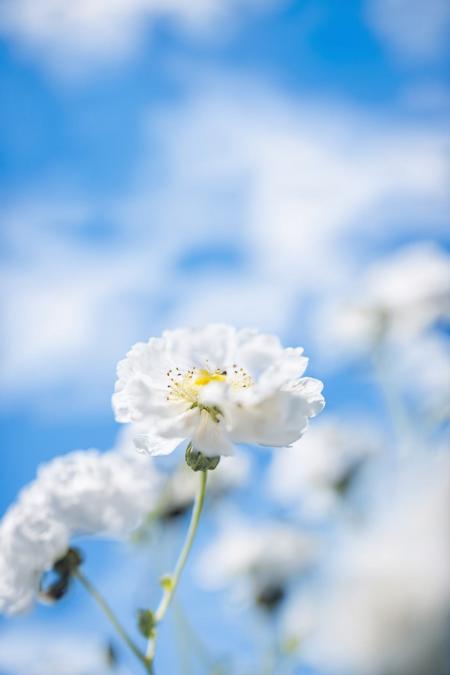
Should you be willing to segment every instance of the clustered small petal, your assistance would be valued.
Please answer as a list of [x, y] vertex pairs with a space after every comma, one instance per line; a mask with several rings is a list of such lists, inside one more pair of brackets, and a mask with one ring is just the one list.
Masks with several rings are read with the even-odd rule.
[[188, 440], [196, 450], [208, 456], [233, 455], [235, 444], [244, 443], [276, 447], [287, 446], [299, 439], [307, 428], [309, 418], [319, 413], [324, 405], [321, 382], [312, 378], [302, 377], [308, 362], [301, 348], [283, 348], [278, 338], [248, 329], [237, 330], [228, 325], [212, 324], [200, 329], [180, 329], [164, 332], [162, 337], [136, 344], [118, 366], [113, 405], [118, 422], [138, 424], [144, 431], [135, 440], [137, 448], [153, 455], [169, 454], [182, 442]]
[[18, 500], [7, 512], [0, 524], [0, 612], [15, 614], [29, 608], [37, 598], [43, 574], [67, 553], [71, 539], [77, 536], [98, 534], [108, 536], [121, 536], [134, 529], [153, 505], [156, 477], [151, 465], [137, 462], [114, 451], [103, 453], [94, 450], [71, 453], [57, 458], [40, 468], [37, 478], [19, 494]]

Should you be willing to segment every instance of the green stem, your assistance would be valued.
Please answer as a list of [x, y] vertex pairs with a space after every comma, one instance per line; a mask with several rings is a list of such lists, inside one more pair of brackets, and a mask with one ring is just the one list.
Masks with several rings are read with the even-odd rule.
[[155, 652], [157, 632], [156, 625], [162, 621], [170, 605], [180, 580], [180, 578], [188, 558], [193, 543], [200, 519], [206, 492], [207, 474], [207, 470], [200, 472], [200, 483], [193, 508], [190, 524], [183, 547], [181, 551], [173, 573], [168, 579], [168, 583], [164, 585], [164, 592], [159, 605], [154, 614], [155, 627], [153, 635], [149, 638], [146, 656], [146, 662], [152, 664]]
[[152, 665], [147, 662], [143, 653], [126, 631], [116, 616], [106, 600], [95, 587], [79, 569], [78, 569], [72, 573], [79, 581], [90, 595], [94, 599], [115, 629], [119, 636], [132, 652], [144, 666], [147, 672], [151, 675], [153, 671]]

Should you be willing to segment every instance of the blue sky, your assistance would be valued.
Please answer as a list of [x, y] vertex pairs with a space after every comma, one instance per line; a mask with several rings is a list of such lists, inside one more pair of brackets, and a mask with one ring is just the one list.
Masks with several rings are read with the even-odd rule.
[[[223, 320], [279, 332], [287, 343], [302, 343], [311, 359], [310, 372], [325, 380], [330, 411], [382, 411], [365, 363], [331, 363], [333, 348], [317, 339], [316, 312], [337, 296], [348, 294], [369, 261], [405, 243], [430, 240], [448, 248], [448, 119], [450, 108], [448, 81], [448, 12], [440, 1], [331, 0], [240, 2], [199, 2], [194, 12], [174, 1], [172, 13], [151, 9], [141, 14], [129, 1], [122, 24], [103, 31], [111, 16], [93, 18], [89, 40], [76, 15], [54, 22], [45, 12], [46, 0], [35, 1], [44, 23], [29, 21], [27, 1], [8, 1], [0, 14], [0, 218], [2, 237], [2, 347], [0, 512], [5, 510], [42, 461], [77, 448], [111, 448], [117, 431], [110, 407], [116, 364], [133, 342], [179, 324]], [[23, 621], [46, 622], [48, 610]], [[70, 626], [71, 604], [58, 615]], [[204, 15], [217, 5], [222, 12], [206, 19]]]

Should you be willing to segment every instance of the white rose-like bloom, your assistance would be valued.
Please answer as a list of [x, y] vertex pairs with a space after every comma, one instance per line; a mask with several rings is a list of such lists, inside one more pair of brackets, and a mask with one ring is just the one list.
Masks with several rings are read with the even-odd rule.
[[181, 329], [163, 332], [162, 337], [136, 344], [119, 364], [113, 404], [117, 421], [126, 423], [134, 422], [147, 430], [136, 439], [137, 447], [153, 455], [169, 454], [184, 440], [191, 441], [194, 449], [208, 456], [233, 455], [235, 442], [271, 446], [287, 446], [300, 438], [307, 428], [309, 418], [319, 413], [323, 409], [322, 383], [316, 379], [302, 377], [308, 362], [301, 348], [283, 348], [278, 338], [248, 329], [238, 330], [228, 325], [212, 324], [200, 329]]
[[139, 524], [142, 518], [154, 505], [160, 480], [151, 464], [143, 464], [115, 452], [101, 453], [95, 450], [76, 452], [57, 458], [39, 469], [36, 483], [38, 490], [43, 491], [50, 507], [59, 519], [73, 532], [81, 534], [103, 534], [111, 536], [119, 536], [132, 530]]
[[246, 596], [249, 590], [252, 597], [257, 600], [268, 590], [277, 589], [283, 590], [295, 577], [310, 567], [316, 557], [316, 544], [314, 540], [291, 526], [274, 521], [252, 522], [235, 517], [226, 521], [218, 535], [203, 551], [198, 561], [197, 576], [200, 584], [209, 589], [218, 589], [234, 584], [238, 593]]
[[400, 485], [383, 484], [379, 497], [381, 502], [369, 527], [351, 532], [338, 559], [331, 561], [329, 588], [324, 589], [324, 599], [318, 631], [307, 648], [307, 657], [328, 673], [366, 675], [443, 675], [450, 665], [448, 649], [448, 621], [450, 614], [450, 577], [448, 567], [450, 552], [450, 455], [429, 455], [412, 468], [403, 467]]
[[138, 526], [155, 502], [155, 474], [151, 466], [144, 466], [114, 452], [102, 453], [92, 450], [75, 452], [55, 459], [40, 468], [36, 479], [20, 493], [17, 502], [11, 506], [0, 523], [0, 612], [14, 614], [28, 609], [37, 597], [42, 577], [67, 551], [72, 538], [86, 534], [112, 536], [125, 535]]
[[375, 432], [359, 422], [348, 426], [336, 420], [329, 419], [314, 426], [298, 446], [296, 444], [273, 457], [268, 473], [268, 488], [270, 496], [283, 506], [294, 509], [300, 516], [313, 519], [329, 516], [339, 504], [340, 496], [350, 482], [353, 475], [362, 462], [377, 451], [380, 446]]

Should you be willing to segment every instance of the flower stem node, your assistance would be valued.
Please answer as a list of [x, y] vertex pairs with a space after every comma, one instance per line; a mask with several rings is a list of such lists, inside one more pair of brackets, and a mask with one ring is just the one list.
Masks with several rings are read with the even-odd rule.
[[189, 444], [186, 450], [185, 458], [188, 466], [194, 471], [201, 471], [214, 470], [218, 465], [220, 461], [220, 456], [214, 456], [210, 457], [205, 455], [199, 451], [193, 448], [192, 444]]
[[171, 591], [173, 588], [173, 580], [172, 576], [168, 575], [164, 575], [160, 580], [160, 584], [162, 588], [166, 591]]
[[155, 634], [155, 630], [156, 622], [154, 614], [151, 610], [144, 609], [140, 609], [138, 612], [138, 619], [137, 617], [138, 628], [141, 634], [147, 639], [152, 638]]

